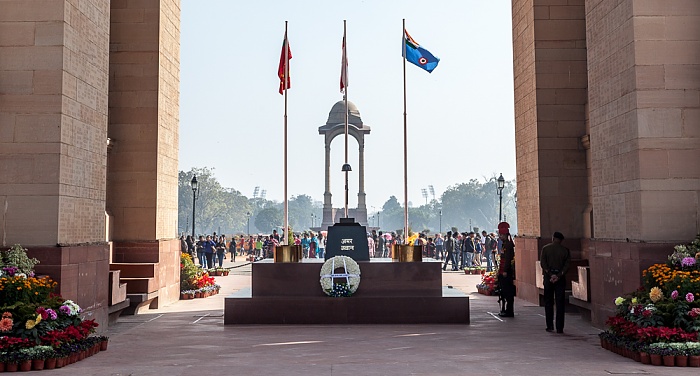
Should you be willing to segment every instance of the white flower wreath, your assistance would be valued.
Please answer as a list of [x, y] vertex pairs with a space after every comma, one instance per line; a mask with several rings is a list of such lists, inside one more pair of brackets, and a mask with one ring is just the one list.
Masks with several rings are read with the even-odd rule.
[[[358, 264], [351, 258], [347, 256], [336, 256], [327, 260], [323, 265], [320, 272], [320, 283], [323, 290], [327, 295], [331, 296], [334, 288], [334, 278], [344, 278], [347, 286], [351, 294], [355, 292], [359, 286], [360, 282], [360, 269]], [[341, 268], [345, 271], [341, 273], [335, 273], [335, 270]]]

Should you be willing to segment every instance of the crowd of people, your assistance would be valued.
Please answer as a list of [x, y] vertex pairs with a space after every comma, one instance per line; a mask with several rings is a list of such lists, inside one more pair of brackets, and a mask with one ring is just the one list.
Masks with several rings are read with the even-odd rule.
[[[251, 257], [255, 260], [259, 260], [273, 257], [274, 248], [281, 244], [281, 236], [274, 229], [271, 235], [247, 235], [235, 236], [229, 240], [223, 235], [219, 235], [215, 232], [211, 235], [200, 235], [197, 239], [189, 235], [180, 237], [181, 251], [189, 254], [202, 268], [209, 269], [223, 267], [223, 263], [228, 257], [231, 262], [235, 262], [237, 257]], [[326, 239], [323, 233], [305, 232], [301, 234], [293, 234], [293, 244], [302, 246], [304, 258], [323, 258], [325, 254]]]
[[[477, 266], [483, 266], [489, 272], [493, 270], [497, 261], [497, 256], [502, 250], [502, 241], [495, 233], [455, 232], [449, 231], [445, 234], [438, 233], [431, 236], [422, 233], [412, 242], [423, 247], [423, 256], [433, 258], [444, 262], [443, 271], [451, 264], [452, 271]], [[236, 236], [229, 240], [225, 235], [204, 235], [194, 238], [190, 235], [180, 237], [182, 251], [188, 253], [203, 268], [223, 267], [223, 262], [228, 258], [233, 262], [239, 257], [252, 257], [256, 260], [272, 258], [275, 247], [282, 244], [280, 234], [274, 229], [271, 235], [247, 235]], [[394, 244], [404, 244], [401, 234], [373, 230], [367, 234], [370, 258], [391, 258]], [[323, 258], [325, 254], [326, 238], [323, 232], [315, 233], [310, 231], [293, 235], [293, 244], [302, 246], [303, 258]]]
[[[457, 270], [469, 267], [484, 266], [488, 272], [493, 270], [496, 260], [496, 256], [502, 249], [502, 240], [494, 233], [488, 233], [484, 231], [480, 234], [473, 232], [456, 232], [448, 231], [445, 235], [438, 233], [432, 236], [422, 233], [413, 241], [413, 245], [423, 246], [423, 257], [430, 257], [444, 262], [443, 271], [451, 263], [452, 270]], [[402, 238], [395, 233], [385, 233], [374, 230], [368, 234], [368, 242], [370, 250], [370, 257], [376, 258], [391, 257], [392, 245], [404, 243]]]

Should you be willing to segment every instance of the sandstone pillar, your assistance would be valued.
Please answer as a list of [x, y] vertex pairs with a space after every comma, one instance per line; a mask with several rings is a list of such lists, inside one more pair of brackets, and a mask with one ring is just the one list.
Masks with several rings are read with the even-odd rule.
[[567, 238], [566, 245], [572, 249], [576, 258], [581, 257], [580, 239], [583, 234], [583, 216], [588, 202], [587, 185], [586, 154], [580, 139], [586, 135], [585, 110], [587, 99], [587, 82], [585, 13], [582, 1], [555, 2], [540, 0], [513, 0], [513, 35], [516, 131], [516, 160], [518, 191], [518, 236], [517, 241], [518, 296], [536, 302], [539, 295], [536, 286], [535, 264], [539, 259], [539, 251], [543, 245], [549, 242], [554, 231], [563, 232]]
[[[177, 214], [179, 70], [180, 0], [128, 1], [111, 1], [110, 72], [109, 90], [110, 102], [109, 136], [113, 145], [109, 155], [107, 178], [107, 208], [113, 219], [113, 234], [114, 248], [112, 260], [115, 264], [149, 263], [154, 265], [154, 270], [139, 277], [150, 278], [147, 290], [138, 293], [157, 293], [157, 302], [150, 306], [174, 301], [179, 298], [179, 244], [177, 240]], [[124, 265], [118, 265], [113, 269], [120, 269], [124, 275]]]
[[107, 97], [109, 58], [109, 0], [73, 1], [45, 0], [29, 1], [3, 1], [0, 13], [0, 248], [19, 243], [29, 249], [30, 256], [37, 257], [41, 262], [36, 269], [39, 274], [48, 274], [59, 283], [59, 291], [65, 298], [75, 300], [85, 311], [84, 315], [105, 324], [107, 316], [108, 270], [108, 248], [105, 236], [105, 184], [107, 137]]
[[691, 241], [700, 230], [699, 202], [700, 198], [700, 64], [700, 1], [627, 0], [614, 2], [586, 0], [586, 9], [589, 77], [590, 137], [592, 168], [592, 195], [595, 237], [587, 246], [591, 257], [593, 320], [600, 325], [613, 310], [612, 300], [618, 295], [635, 290], [640, 285], [640, 272], [654, 262], [665, 262], [674, 245]]

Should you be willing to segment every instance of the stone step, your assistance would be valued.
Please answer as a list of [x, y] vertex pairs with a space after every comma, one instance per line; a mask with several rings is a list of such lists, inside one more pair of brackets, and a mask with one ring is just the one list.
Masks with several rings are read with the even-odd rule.
[[120, 270], [113, 270], [109, 272], [109, 306], [116, 305], [125, 301], [126, 300], [127, 288], [126, 284], [120, 282]]
[[110, 270], [121, 270], [121, 278], [152, 278], [156, 276], [156, 264], [152, 263], [110, 263]]
[[158, 288], [157, 284], [154, 278], [126, 278], [122, 277], [119, 282], [126, 283], [126, 290], [127, 294], [137, 294], [150, 293], [157, 292]]

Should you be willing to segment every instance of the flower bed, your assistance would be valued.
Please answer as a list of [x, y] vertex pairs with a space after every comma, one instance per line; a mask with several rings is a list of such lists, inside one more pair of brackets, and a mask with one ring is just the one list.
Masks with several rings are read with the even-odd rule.
[[601, 344], [604, 348], [648, 364], [674, 366], [700, 366], [700, 346], [698, 335], [700, 327], [700, 235], [693, 243], [675, 247], [666, 264], [655, 264], [642, 272], [644, 286], [637, 291], [614, 300], [618, 312], [607, 320], [608, 330], [600, 334]]
[[83, 320], [80, 315], [82, 309], [75, 303], [53, 293], [57, 284], [48, 277], [35, 277], [33, 270], [38, 261], [27, 257], [26, 252], [21, 246], [16, 245], [0, 254], [0, 313], [0, 370], [10, 371], [50, 369], [63, 366], [96, 353], [102, 348], [106, 350], [108, 337], [92, 336], [98, 325], [94, 320]]
[[220, 285], [216, 284], [214, 279], [210, 273], [216, 272], [218, 276], [220, 271], [225, 270], [228, 275], [228, 269], [212, 269], [207, 271], [203, 271], [193, 263], [190, 255], [183, 253], [181, 256], [181, 294], [180, 299], [185, 300], [197, 298], [205, 298], [219, 293]]
[[482, 275], [482, 279], [480, 284], [476, 284], [477, 290], [480, 294], [489, 295], [494, 295], [497, 283], [496, 272], [490, 272]]

